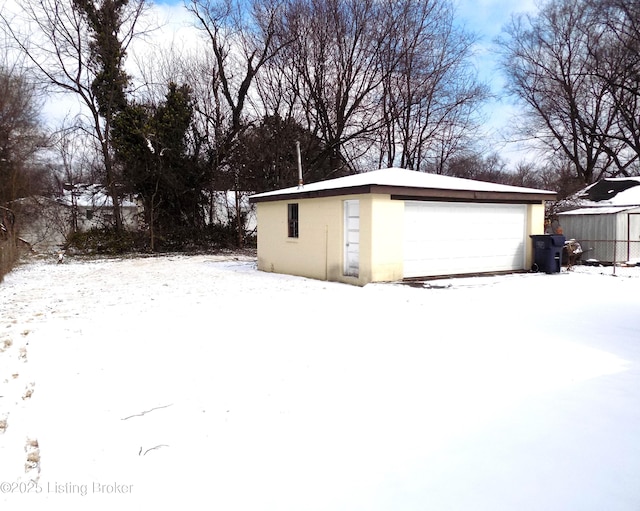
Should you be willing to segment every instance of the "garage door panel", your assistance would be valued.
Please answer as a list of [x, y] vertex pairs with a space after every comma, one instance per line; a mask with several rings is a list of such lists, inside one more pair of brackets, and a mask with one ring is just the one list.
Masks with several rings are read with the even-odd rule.
[[405, 206], [404, 269], [404, 277], [432, 276], [436, 275], [518, 270], [524, 268], [526, 205], [452, 203], [432, 203], [406, 201]]

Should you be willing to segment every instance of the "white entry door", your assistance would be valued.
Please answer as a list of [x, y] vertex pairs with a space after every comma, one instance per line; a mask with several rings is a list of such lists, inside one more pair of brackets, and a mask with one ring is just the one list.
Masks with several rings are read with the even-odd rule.
[[404, 278], [415, 277], [517, 270], [524, 269], [525, 260], [526, 226], [526, 206], [517, 204], [446, 203], [430, 202], [416, 202], [406, 201], [405, 205], [404, 266]]
[[344, 203], [344, 275], [358, 277], [359, 275], [359, 239], [360, 235], [359, 228], [359, 200], [346, 200]]

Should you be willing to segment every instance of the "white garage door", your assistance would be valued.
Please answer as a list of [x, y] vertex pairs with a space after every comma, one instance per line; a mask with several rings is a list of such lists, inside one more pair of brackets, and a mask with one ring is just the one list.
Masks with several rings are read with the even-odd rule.
[[519, 270], [525, 267], [526, 205], [497, 204], [419, 202], [405, 201], [404, 250], [404, 278], [414, 277]]

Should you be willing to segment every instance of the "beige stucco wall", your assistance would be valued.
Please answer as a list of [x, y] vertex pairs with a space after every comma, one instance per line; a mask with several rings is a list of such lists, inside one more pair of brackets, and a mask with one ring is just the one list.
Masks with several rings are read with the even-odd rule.
[[[319, 279], [362, 285], [374, 281], [388, 281], [402, 278], [402, 230], [397, 227], [402, 225], [403, 201], [390, 201], [389, 195], [377, 195], [367, 194], [285, 201], [263, 202], [257, 204], [258, 231], [258, 270], [285, 273]], [[344, 276], [344, 200], [360, 200], [360, 218], [359, 277]], [[299, 238], [287, 238], [287, 207], [289, 203], [299, 203]]]
[[533, 243], [529, 236], [534, 235], [544, 234], [545, 207], [544, 204], [529, 204], [527, 207], [527, 232], [525, 238], [525, 269], [530, 269], [532, 266], [534, 258], [533, 247]]
[[[303, 276], [311, 278], [364, 285], [370, 282], [393, 281], [403, 279], [404, 200], [390, 200], [389, 194], [366, 194], [322, 198], [285, 200], [257, 203], [258, 261], [258, 270]], [[360, 232], [359, 277], [344, 276], [344, 200], [360, 200]], [[533, 250], [528, 235], [544, 233], [544, 205], [528, 205], [525, 245], [525, 269], [530, 268], [533, 260]], [[289, 203], [299, 203], [299, 238], [287, 238], [287, 207]]]
[[371, 201], [371, 219], [373, 227], [371, 235], [371, 281], [395, 281], [403, 278], [404, 201], [398, 200], [390, 200], [390, 196], [385, 194], [370, 195]]
[[[343, 272], [342, 263], [343, 229], [343, 200], [354, 196], [307, 199], [298, 199], [287, 201], [262, 202], [257, 204], [258, 268], [263, 271], [291, 274], [324, 280], [341, 281], [356, 283], [358, 279], [350, 277], [340, 278]], [[287, 230], [287, 205], [291, 203], [299, 203], [299, 238], [289, 238]], [[365, 215], [365, 209], [361, 203], [361, 217]], [[361, 247], [363, 242], [361, 234]]]

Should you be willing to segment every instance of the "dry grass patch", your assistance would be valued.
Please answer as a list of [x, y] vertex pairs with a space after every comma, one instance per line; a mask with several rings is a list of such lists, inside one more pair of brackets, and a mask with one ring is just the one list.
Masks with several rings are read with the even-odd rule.
[[40, 462], [41, 462], [39, 446], [37, 439], [29, 439], [28, 437], [25, 447], [25, 451], [27, 454], [25, 465], [25, 472], [32, 470], [40, 471]]
[[35, 383], [32, 382], [26, 387], [24, 395], [22, 397], [23, 400], [29, 399], [32, 397], [34, 390]]

